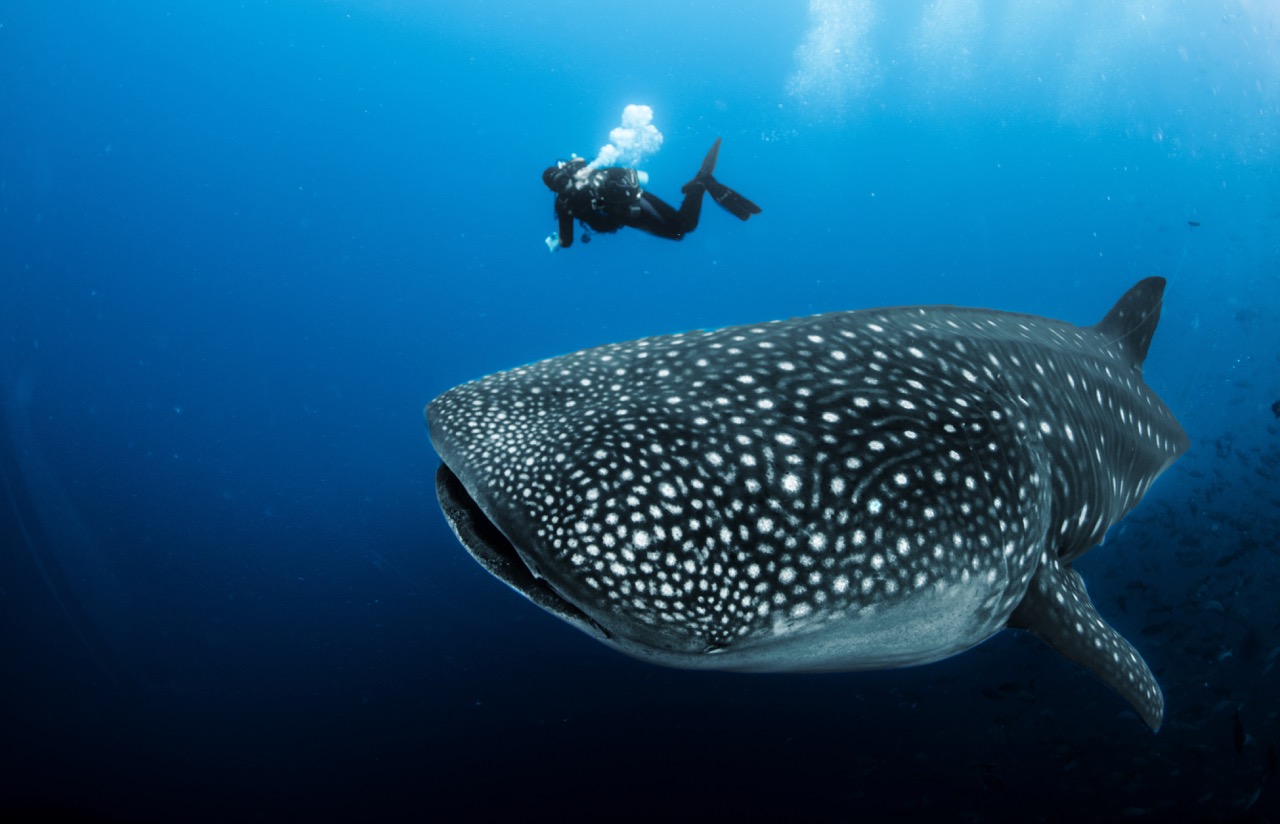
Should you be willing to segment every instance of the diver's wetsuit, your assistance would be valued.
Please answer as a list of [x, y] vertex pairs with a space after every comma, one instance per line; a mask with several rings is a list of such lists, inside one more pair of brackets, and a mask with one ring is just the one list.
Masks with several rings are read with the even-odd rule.
[[761, 210], [758, 206], [717, 181], [712, 176], [721, 141], [718, 137], [707, 155], [697, 176], [682, 188], [685, 197], [679, 210], [641, 188], [637, 170], [623, 167], [607, 167], [584, 172], [586, 161], [579, 158], [547, 168], [543, 174], [544, 183], [557, 194], [555, 204], [559, 233], [559, 246], [566, 248], [573, 244], [574, 220], [580, 221], [595, 232], [612, 233], [625, 226], [639, 229], [660, 237], [677, 240], [695, 229], [698, 224], [704, 192], [710, 192], [715, 201], [744, 221]]

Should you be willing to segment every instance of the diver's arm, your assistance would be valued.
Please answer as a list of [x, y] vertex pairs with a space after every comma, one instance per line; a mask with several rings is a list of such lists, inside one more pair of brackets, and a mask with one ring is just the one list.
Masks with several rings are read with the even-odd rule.
[[558, 220], [558, 230], [559, 244], [561, 248], [567, 248], [571, 246], [573, 242], [574, 230], [574, 220], [573, 216], [565, 206], [557, 198], [556, 209]]

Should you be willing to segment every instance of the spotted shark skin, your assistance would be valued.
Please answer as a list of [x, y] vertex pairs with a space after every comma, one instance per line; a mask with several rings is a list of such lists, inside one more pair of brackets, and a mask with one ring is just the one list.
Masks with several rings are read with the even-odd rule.
[[1007, 627], [1029, 630], [1116, 690], [1154, 730], [1164, 716], [1161, 690], [1139, 653], [1098, 615], [1072, 562], [1104, 537], [1187, 447], [1189, 439], [1164, 403], [1146, 386], [1140, 370], [1159, 318], [1165, 280], [1151, 277], [1132, 287], [1098, 325], [1083, 327], [1035, 316], [942, 305], [828, 313], [805, 318], [656, 337], [592, 348], [482, 378], [440, 394], [424, 410], [433, 444], [443, 461], [436, 483], [442, 509], [461, 542], [482, 565], [538, 605], [624, 653], [668, 666], [748, 671], [850, 671], [922, 664], [960, 653]]

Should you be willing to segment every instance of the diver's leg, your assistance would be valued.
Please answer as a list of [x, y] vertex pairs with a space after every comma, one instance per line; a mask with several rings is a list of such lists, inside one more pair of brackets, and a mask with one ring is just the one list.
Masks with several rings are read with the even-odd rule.
[[664, 201], [648, 192], [643, 192], [639, 201], [639, 212], [628, 221], [628, 225], [661, 237], [672, 239], [679, 239], [696, 228], [699, 220], [704, 187], [700, 184], [686, 188], [686, 194], [680, 209], [676, 210]]
[[701, 185], [683, 187], [684, 199], [677, 215], [685, 233], [691, 232], [698, 226], [705, 188]]
[[660, 199], [644, 191], [638, 202], [638, 211], [627, 220], [627, 225], [660, 237], [677, 240], [682, 238], [685, 232], [677, 211]]

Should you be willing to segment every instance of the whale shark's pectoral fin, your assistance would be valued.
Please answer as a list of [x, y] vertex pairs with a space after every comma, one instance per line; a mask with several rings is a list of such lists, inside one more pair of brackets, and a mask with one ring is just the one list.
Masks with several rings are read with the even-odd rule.
[[1138, 652], [1099, 616], [1087, 593], [1083, 580], [1075, 570], [1052, 557], [1041, 564], [1024, 598], [1009, 620], [1009, 627], [1028, 630], [1066, 657], [1094, 674], [1127, 700], [1153, 731], [1158, 731], [1163, 717], [1163, 698], [1161, 690], [1149, 668]]

